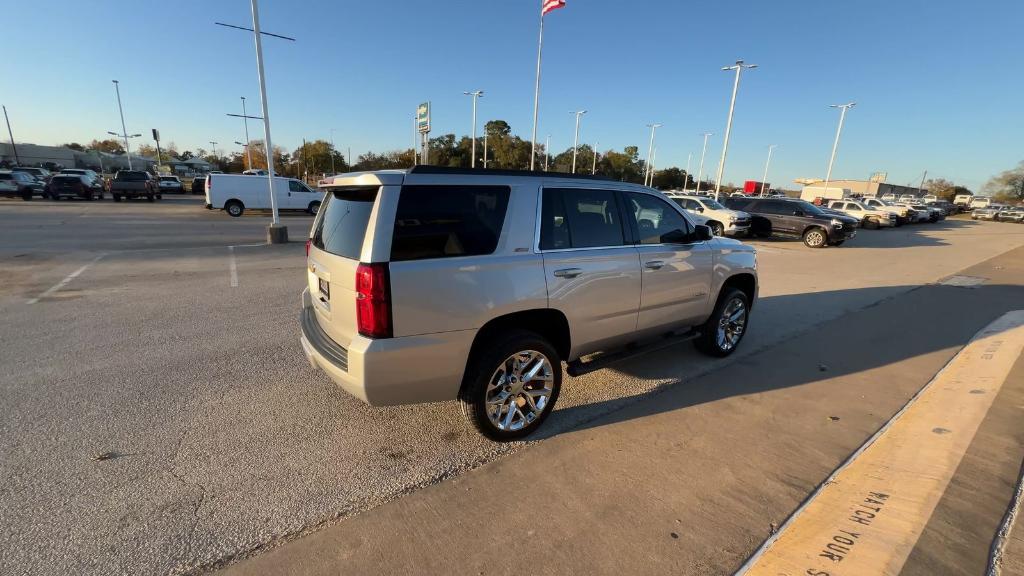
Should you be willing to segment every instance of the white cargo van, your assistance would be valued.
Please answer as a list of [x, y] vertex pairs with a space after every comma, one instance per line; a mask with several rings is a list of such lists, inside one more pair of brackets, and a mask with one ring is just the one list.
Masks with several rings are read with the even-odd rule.
[[[268, 180], [267, 176], [229, 174], [209, 174], [206, 180], [206, 208], [211, 209], [223, 209], [231, 216], [236, 217], [241, 216], [245, 210], [271, 210]], [[311, 188], [297, 179], [281, 177], [274, 177], [274, 189], [276, 201], [279, 210], [302, 210], [312, 214], [317, 214], [323, 200], [324, 193]]]
[[812, 202], [817, 198], [830, 199], [844, 199], [851, 196], [851, 190], [844, 188], [830, 186], [826, 188], [825, 186], [805, 186], [801, 193], [800, 199]]

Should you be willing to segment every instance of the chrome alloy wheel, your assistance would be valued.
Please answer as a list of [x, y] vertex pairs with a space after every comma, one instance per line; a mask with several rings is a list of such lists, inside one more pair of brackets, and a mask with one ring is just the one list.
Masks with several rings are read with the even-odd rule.
[[518, 431], [528, 426], [543, 414], [551, 398], [554, 383], [553, 368], [549, 359], [540, 352], [530, 350], [517, 352], [504, 360], [490, 378], [485, 394], [486, 413], [492, 424], [498, 429], [504, 431]]
[[719, 320], [716, 335], [716, 343], [721, 350], [726, 351], [732, 350], [738, 343], [742, 336], [745, 330], [747, 318], [747, 309], [741, 298], [732, 298], [725, 307]]
[[825, 243], [825, 238], [823, 233], [817, 230], [813, 230], [807, 234], [808, 245], [809, 244], [814, 247], [820, 246]]

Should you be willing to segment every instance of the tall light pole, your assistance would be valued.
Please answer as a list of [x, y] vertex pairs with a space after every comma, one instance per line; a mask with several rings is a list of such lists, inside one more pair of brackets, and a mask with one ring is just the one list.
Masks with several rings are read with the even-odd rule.
[[243, 111], [243, 119], [245, 134], [245, 149], [247, 157], [247, 163], [248, 169], [252, 169], [252, 162], [251, 153], [249, 147], [250, 139], [247, 126], [247, 122], [248, 118], [246, 110], [246, 103], [245, 105], [246, 98], [242, 95], [241, 99]]
[[122, 125], [122, 131], [121, 136], [123, 137], [125, 144], [125, 150], [128, 160], [129, 170], [132, 170], [132, 165], [128, 137], [124, 118], [122, 105], [119, 90], [119, 80], [112, 80], [115, 87], [119, 110], [120, 117]]
[[573, 150], [572, 173], [576, 174], [576, 168], [578, 148], [578, 144], [580, 124], [581, 116], [588, 112], [585, 110], [581, 110], [574, 112], [569, 112], [576, 115], [574, 145]]
[[662, 124], [653, 123], [647, 125], [651, 130], [650, 134], [649, 147], [648, 151], [644, 177], [644, 186], [648, 185], [648, 178], [652, 179], [651, 170], [651, 165], [655, 139], [655, 135], [657, 128], [662, 126]]
[[129, 170], [132, 170], [132, 166], [130, 153], [127, 146], [128, 139], [133, 138], [140, 137], [142, 134], [135, 134], [129, 135], [122, 133], [120, 134], [112, 131], [108, 131], [107, 133], [116, 137], [123, 138], [126, 144], [126, 154], [128, 161], [129, 166]]
[[[546, 139], [545, 150], [544, 172], [547, 172], [549, 167], [549, 162], [551, 154], [550, 153], [550, 143], [551, 135], [549, 134]], [[532, 170], [532, 164], [531, 167]]]
[[844, 125], [846, 112], [857, 104], [854, 102], [850, 102], [846, 104], [834, 105], [830, 105], [831, 108], [838, 108], [841, 110], [839, 123], [833, 145], [827, 172], [825, 183], [825, 191], [827, 195], [828, 187], [831, 180], [831, 176], [842, 130]]
[[[330, 131], [330, 140], [331, 148], [330, 152], [331, 160], [331, 166], [332, 176], [336, 173], [335, 165], [334, 140], [333, 135], [336, 130], [332, 128]], [[415, 155], [415, 147], [414, 150], [414, 157]], [[414, 162], [415, 164], [415, 157]]]
[[699, 193], [703, 175], [703, 167], [704, 165], [707, 147], [709, 137], [712, 136], [712, 133], [703, 133], [703, 144], [700, 163], [699, 164], [698, 177], [696, 185], [696, 192]]
[[15, 156], [16, 165], [20, 165], [20, 157], [18, 156], [17, 149], [14, 142], [13, 135], [5, 106], [3, 106], [3, 110], [8, 131], [11, 145], [13, 151]]
[[722, 71], [730, 71], [735, 70], [736, 74], [732, 94], [722, 152], [717, 172], [716, 181], [715, 200], [718, 201], [730, 139], [734, 113], [737, 94], [741, 76], [743, 70], [757, 68], [757, 64], [745, 64], [743, 60], [737, 60], [733, 66], [722, 67]]
[[650, 181], [649, 186], [653, 187], [653, 181], [655, 173], [655, 167], [657, 152], [657, 147], [655, 147], [651, 158], [650, 167]]
[[764, 196], [768, 173], [769, 168], [772, 157], [773, 152], [777, 145], [770, 145], [768, 151], [768, 157], [765, 166], [764, 174], [762, 180], [762, 184], [760, 194], [761, 198]]
[[691, 178], [690, 170], [692, 158], [692, 152], [687, 154], [688, 156], [686, 168], [686, 172], [684, 177], [683, 188], [684, 193], [687, 188], [686, 183], [687, 179]]
[[596, 167], [598, 154], [597, 150], [600, 142], [595, 142], [593, 149], [593, 156], [592, 175], [596, 175]]
[[476, 138], [477, 116], [477, 102], [478, 98], [483, 96], [484, 92], [480, 90], [477, 90], [472, 92], [464, 92], [464, 95], [471, 96], [472, 98], [472, 138], [471, 161], [471, 168], [475, 168], [476, 158]]
[[483, 158], [484, 168], [487, 169], [488, 167], [488, 137], [489, 135], [485, 126], [484, 141]]

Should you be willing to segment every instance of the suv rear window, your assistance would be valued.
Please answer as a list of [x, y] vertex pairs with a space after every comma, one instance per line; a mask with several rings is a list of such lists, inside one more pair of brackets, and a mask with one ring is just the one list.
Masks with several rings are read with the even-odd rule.
[[347, 187], [329, 189], [311, 239], [312, 244], [320, 249], [336, 255], [351, 259], [359, 259], [371, 212], [380, 187]]
[[402, 261], [492, 254], [496, 248], [502, 230], [510, 195], [510, 188], [506, 186], [449, 186], [407, 185], [402, 188], [397, 208], [391, 252], [391, 261]]

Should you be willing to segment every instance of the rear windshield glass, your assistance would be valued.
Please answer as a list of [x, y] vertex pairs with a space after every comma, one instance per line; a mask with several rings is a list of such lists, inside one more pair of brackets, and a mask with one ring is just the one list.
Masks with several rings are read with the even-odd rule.
[[176, 182], [178, 181], [177, 177], [160, 177], [160, 180], [163, 181], [171, 181]]
[[148, 175], [144, 172], [134, 171], [121, 171], [116, 174], [115, 179], [123, 181], [143, 181], [148, 179]]
[[503, 225], [510, 195], [510, 188], [503, 186], [411, 186], [403, 186], [399, 200], [392, 242], [391, 261], [401, 261], [491, 254], [496, 249]]
[[330, 188], [325, 198], [326, 205], [321, 208], [321, 215], [317, 222], [311, 241], [313, 245], [320, 249], [336, 255], [351, 259], [359, 259], [371, 212], [378, 193], [379, 187]]

